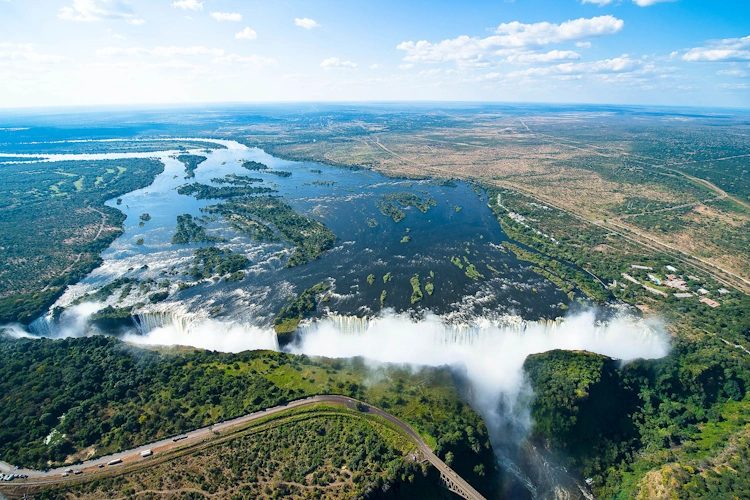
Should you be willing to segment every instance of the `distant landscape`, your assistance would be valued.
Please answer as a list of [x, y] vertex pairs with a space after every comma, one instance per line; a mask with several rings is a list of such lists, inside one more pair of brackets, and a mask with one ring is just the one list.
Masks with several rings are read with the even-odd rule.
[[[39, 155], [99, 151], [107, 144], [110, 152], [187, 151], [181, 156], [40, 162], [33, 158], [3, 163], [3, 321], [10, 324], [1, 340], [3, 409], [0, 460], [39, 470], [102, 456], [313, 394], [343, 394], [366, 401], [412, 424], [440, 458], [488, 498], [527, 494], [497, 457], [513, 461], [542, 488], [588, 489], [598, 497], [649, 498], [670, 491], [691, 496], [743, 491], [749, 456], [748, 349], [750, 194], [744, 180], [750, 146], [738, 132], [730, 145], [721, 140], [723, 131], [750, 128], [744, 115], [690, 115], [690, 121], [669, 121], [683, 110], [511, 108], [488, 106], [451, 107], [437, 113], [405, 107], [330, 107], [316, 112], [300, 111], [282, 120], [225, 109], [226, 122], [247, 123], [241, 133], [206, 121], [187, 129], [174, 123], [172, 135], [237, 141], [281, 157], [271, 166], [215, 143], [166, 142], [161, 149], [146, 141], [24, 147], [24, 132], [2, 132], [2, 153]], [[414, 444], [394, 431], [364, 424], [355, 417], [304, 417], [168, 462], [185, 480], [145, 467], [138, 474], [39, 489], [41, 499], [69, 495], [97, 498], [109, 492], [196, 488], [223, 495], [304, 496], [309, 487], [334, 499], [354, 493], [376, 498], [422, 490], [446, 496], [429, 467], [407, 463]], [[412, 360], [357, 347], [347, 339], [377, 335], [379, 321], [404, 325], [404, 343], [431, 313], [447, 324], [445, 336], [490, 317], [499, 330], [479, 329], [478, 347], [486, 335], [516, 336], [510, 321], [525, 321], [527, 334], [549, 336], [552, 351], [530, 347], [522, 369], [531, 399], [501, 384], [501, 393], [525, 406], [533, 424], [524, 428], [502, 398], [497, 401], [500, 420], [487, 414], [480, 375], [428, 357], [417, 371], [364, 361]], [[668, 334], [669, 354], [622, 364], [610, 356], [562, 348], [544, 322], [576, 323], [578, 316], [592, 311], [614, 326], [623, 314], [646, 324], [653, 321]], [[390, 191], [364, 198], [352, 223], [329, 207], [363, 193], [368, 170], [380, 172]], [[373, 265], [343, 252], [352, 233], [365, 243], [392, 234], [393, 243], [379, 248], [384, 264]], [[241, 303], [224, 299], [226, 292], [247, 294], [249, 302], [273, 289], [272, 282], [292, 283], [249, 321]], [[444, 249], [433, 235], [439, 224], [479, 224], [473, 238]], [[162, 214], [147, 197], [162, 183], [184, 204]], [[228, 354], [185, 347], [160, 348], [162, 334], [194, 346], [191, 335], [199, 335]], [[464, 296], [486, 293], [505, 316], [491, 316], [490, 307], [464, 310]], [[504, 296], [549, 301], [551, 311], [502, 306]], [[240, 346], [265, 345], [282, 353], [229, 347], [229, 326], [243, 320]], [[204, 471], [199, 457], [206, 455], [234, 460]], [[118, 136], [117, 126], [104, 121], [95, 123], [97, 133]], [[295, 465], [281, 468], [290, 447], [300, 449]], [[246, 450], [248, 467], [237, 468], [238, 446]], [[231, 470], [235, 480], [217, 483], [218, 470]], [[532, 463], [541, 459], [552, 469], [542, 477]], [[335, 266], [336, 254], [352, 262], [351, 270]], [[227, 154], [242, 158], [226, 174]], [[404, 251], [414, 254], [409, 264], [395, 264]], [[392, 319], [393, 310], [409, 313], [412, 319]], [[335, 331], [340, 347], [322, 340]]]

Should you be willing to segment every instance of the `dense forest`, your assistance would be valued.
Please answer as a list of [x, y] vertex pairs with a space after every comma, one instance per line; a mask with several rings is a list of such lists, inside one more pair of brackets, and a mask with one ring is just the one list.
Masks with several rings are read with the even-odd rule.
[[68, 284], [76, 282], [101, 263], [99, 255], [121, 232], [124, 216], [120, 211], [104, 205], [105, 201], [148, 185], [165, 168], [160, 161], [149, 159], [122, 159], [124, 160], [70, 161], [50, 163], [12, 164], [3, 166], [0, 178], [0, 260], [3, 264], [0, 268], [0, 323], [15, 322], [29, 323], [45, 311]]
[[0, 336], [0, 457], [9, 463], [41, 468], [68, 460], [77, 461], [88, 452], [100, 455], [184, 432], [216, 422], [313, 394], [343, 394], [363, 399], [383, 408], [414, 426], [434, 447], [441, 456], [451, 453], [455, 458], [454, 467], [480, 488], [492, 488], [494, 477], [494, 459], [483, 422], [461, 399], [448, 370], [426, 369], [415, 372], [394, 367], [381, 369], [376, 381], [362, 360], [347, 361], [319, 359], [262, 351], [232, 354], [177, 348], [165, 352], [134, 347], [112, 338], [96, 337], [56, 340], [11, 339]]

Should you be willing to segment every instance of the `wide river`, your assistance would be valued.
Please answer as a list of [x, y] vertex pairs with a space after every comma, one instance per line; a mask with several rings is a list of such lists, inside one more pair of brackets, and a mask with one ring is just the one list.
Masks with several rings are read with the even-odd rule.
[[[57, 326], [43, 319], [32, 326], [32, 333], [58, 336], [92, 334], [86, 317], [106, 305], [121, 307], [138, 304], [138, 327], [124, 334], [126, 340], [146, 344], [181, 344], [226, 351], [264, 348], [279, 349], [271, 320], [290, 297], [319, 282], [331, 282], [334, 293], [301, 329], [298, 340], [285, 349], [298, 353], [336, 357], [364, 356], [371, 361], [453, 367], [466, 384], [465, 398], [483, 415], [502, 469], [516, 479], [515, 497], [553, 498], [562, 483], [571, 484], [564, 470], [546, 463], [528, 470], [515, 464], [519, 447], [531, 428], [528, 388], [521, 366], [528, 355], [553, 349], [586, 350], [623, 359], [664, 357], [670, 347], [660, 326], [625, 314], [611, 315], [606, 323], [593, 310], [571, 313], [569, 297], [501, 246], [508, 240], [488, 206], [487, 194], [463, 182], [448, 183], [387, 178], [371, 171], [341, 169], [313, 163], [285, 161], [232, 141], [203, 140], [221, 144], [225, 148], [189, 151], [208, 157], [196, 170], [194, 179], [185, 179], [185, 166], [175, 158], [177, 151], [138, 153], [28, 155], [55, 160], [159, 157], [166, 167], [150, 186], [106, 203], [126, 213], [125, 232], [102, 255], [104, 263], [62, 296], [56, 305], [65, 306], [120, 277], [168, 282], [169, 298], [153, 305], [135, 290], [121, 301], [117, 292], [104, 301], [70, 306]], [[208, 244], [172, 245], [179, 215], [205, 216], [201, 209], [219, 202], [180, 195], [176, 188], [189, 182], [210, 183], [229, 174], [259, 177], [297, 211], [324, 223], [336, 234], [336, 245], [318, 259], [294, 268], [283, 267], [290, 244], [257, 242], [231, 228], [221, 217], [206, 222], [206, 231], [227, 241], [216, 245], [247, 255], [251, 262], [243, 281], [209, 280], [180, 292], [179, 283], [192, 280], [186, 273], [195, 249]], [[398, 223], [380, 211], [376, 204], [398, 193], [409, 193], [433, 202], [427, 211], [401, 207], [406, 217]], [[242, 163], [249, 160], [265, 163], [270, 170], [291, 172], [288, 178], [243, 168]], [[412, 277], [418, 274], [424, 298], [412, 304]], [[435, 288], [430, 296], [424, 287], [429, 281]], [[142, 224], [141, 214], [152, 217]], [[477, 272], [466, 273], [471, 264]]]

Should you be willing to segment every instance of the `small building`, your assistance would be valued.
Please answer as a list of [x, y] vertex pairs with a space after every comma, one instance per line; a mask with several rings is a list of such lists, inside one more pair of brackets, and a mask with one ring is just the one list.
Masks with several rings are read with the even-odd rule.
[[665, 266], [665, 268], [669, 271], [675, 273], [673, 272], [677, 272], [677, 269], [674, 267], [670, 265]]
[[717, 291], [722, 295], [729, 294], [730, 292], [730, 291], [724, 288], [721, 288]]
[[680, 293], [676, 293], [673, 295], [677, 298], [688, 298], [693, 296], [693, 294], [691, 293], [682, 292]]
[[645, 266], [633, 264], [632, 263], [630, 267], [633, 269], [645, 270], [652, 271], [653, 269], [653, 268]]
[[700, 302], [704, 303], [713, 308], [719, 307], [720, 303], [706, 297], [702, 297], [698, 300], [700, 300]]
[[701, 295], [705, 295], [709, 293], [709, 291], [703, 288], [699, 288], [698, 291]]
[[687, 291], [688, 289], [687, 284], [684, 280], [674, 277], [670, 275], [668, 280], [664, 282], [664, 285], [668, 287], [678, 289], [682, 291]]

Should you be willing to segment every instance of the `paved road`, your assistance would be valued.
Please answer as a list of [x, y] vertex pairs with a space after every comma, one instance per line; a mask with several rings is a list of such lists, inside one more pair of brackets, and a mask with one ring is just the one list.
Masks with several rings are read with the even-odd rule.
[[[483, 496], [435, 455], [415, 430], [406, 423], [392, 415], [368, 404], [349, 397], [337, 395], [320, 395], [290, 402], [288, 404], [259, 411], [217, 424], [201, 428], [183, 435], [188, 437], [175, 442], [172, 437], [128, 450], [87, 461], [81, 464], [53, 469], [45, 472], [27, 469], [12, 470], [9, 464], [0, 461], [0, 470], [17, 474], [27, 474], [30, 479], [6, 484], [10, 485], [29, 484], [45, 484], [68, 481], [80, 477], [72, 474], [68, 477], [61, 477], [67, 469], [80, 470], [85, 474], [100, 471], [100, 465], [104, 465], [113, 460], [122, 460], [123, 464], [132, 464], [145, 459], [141, 457], [141, 451], [150, 450], [156, 455], [178, 447], [187, 447], [196, 445], [217, 434], [225, 434], [237, 428], [268, 416], [284, 412], [288, 410], [327, 402], [343, 404], [349, 408], [382, 418], [399, 428], [414, 441], [425, 458], [443, 474], [449, 478], [467, 493], [468, 500], [484, 500]], [[106, 467], [106, 469], [122, 467], [121, 464]]]

